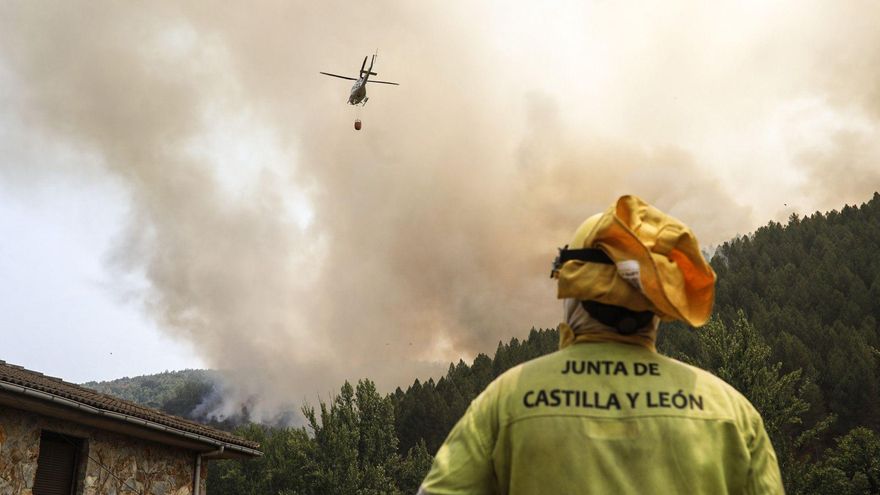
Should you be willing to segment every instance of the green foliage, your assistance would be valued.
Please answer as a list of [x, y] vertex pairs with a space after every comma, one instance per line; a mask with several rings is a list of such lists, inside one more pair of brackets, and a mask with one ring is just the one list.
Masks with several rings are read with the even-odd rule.
[[167, 413], [185, 417], [191, 417], [193, 412], [204, 400], [208, 396], [213, 392], [215, 386], [213, 382], [197, 380], [192, 380], [185, 382], [176, 389], [173, 395], [163, 402], [160, 409]]
[[[187, 415], [212, 389], [219, 377], [219, 373], [211, 370], [183, 370], [181, 371], [167, 372], [130, 378], [127, 377], [105, 382], [87, 382], [82, 385], [98, 392], [111, 395], [147, 406], [162, 410], [166, 403], [171, 403], [172, 414]], [[189, 410], [185, 410], [189, 404], [193, 404]], [[201, 397], [197, 395], [203, 393]]]
[[263, 457], [246, 461], [229, 460], [209, 462], [208, 493], [217, 494], [234, 494], [249, 495], [285, 493], [295, 494], [316, 492], [303, 491], [312, 481], [309, 476], [312, 469], [315, 445], [304, 429], [286, 428], [272, 428], [252, 424], [238, 428], [235, 434], [259, 442], [264, 453]]
[[836, 446], [827, 450], [823, 460], [810, 468], [806, 473], [804, 486], [797, 493], [815, 495], [832, 493], [842, 495], [880, 494], [880, 439], [873, 430], [863, 427], [858, 427], [836, 440]]
[[804, 383], [802, 383], [800, 369], [780, 375], [782, 364], [771, 362], [771, 349], [740, 311], [730, 329], [718, 318], [713, 319], [699, 331], [699, 353], [689, 358], [685, 356], [685, 361], [712, 372], [745, 395], [761, 414], [768, 432], [776, 445], [780, 445], [786, 425], [802, 425], [802, 416], [810, 407], [803, 397]]
[[406, 457], [402, 459], [395, 474], [395, 478], [398, 482], [398, 486], [403, 494], [412, 494], [417, 492], [422, 481], [425, 477], [431, 466], [433, 459], [426, 446], [424, 440], [420, 440], [416, 445], [408, 450]]
[[306, 406], [303, 410], [314, 436], [316, 448], [316, 464], [319, 468], [315, 474], [313, 488], [319, 493], [354, 493], [366, 495], [398, 492], [393, 475], [398, 469], [400, 459], [397, 453], [397, 438], [394, 429], [393, 407], [390, 398], [379, 396], [372, 381], [362, 379], [354, 390], [347, 381], [343, 386], [340, 394], [330, 404], [320, 403], [320, 422], [314, 408]]
[[[786, 226], [773, 221], [750, 236], [739, 237], [720, 246], [711, 262], [718, 276], [715, 313], [728, 320], [733, 320], [740, 309], [760, 331], [772, 350], [772, 360], [783, 363], [784, 371], [800, 370], [813, 385], [809, 393], [811, 408], [808, 417], [817, 420], [830, 412], [839, 418], [832, 427], [834, 433], [841, 434], [861, 425], [880, 429], [880, 363], [874, 350], [880, 347], [880, 258], [876, 254], [880, 241], [880, 194], [875, 193], [872, 199], [859, 207], [845, 206], [840, 212], [818, 213], [802, 219], [793, 214]], [[687, 342], [688, 338], [679, 333], [668, 340], [675, 345]]]
[[746, 396], [759, 412], [776, 451], [785, 480], [791, 480], [802, 473], [804, 467], [798, 456], [799, 451], [817, 438], [835, 419], [831, 416], [809, 427], [804, 425], [803, 416], [810, 409], [806, 399], [808, 384], [801, 376], [801, 369], [781, 374], [782, 363], [771, 362], [771, 350], [740, 310], [732, 325], [727, 325], [719, 318], [714, 318], [697, 333], [698, 341], [696, 352], [692, 356], [682, 355], [682, 359], [694, 365], [712, 372]]
[[235, 431], [238, 435], [261, 443], [264, 456], [246, 461], [223, 461], [211, 464], [208, 480], [209, 494], [319, 494], [334, 493], [360, 495], [415, 493], [432, 460], [423, 442], [408, 451], [405, 457], [397, 453], [397, 437], [394, 427], [393, 407], [389, 396], [380, 396], [371, 380], [360, 380], [355, 388], [347, 382], [342, 386], [339, 394], [328, 403], [319, 402], [318, 407], [305, 406], [302, 410], [309, 426], [298, 428], [275, 428], [253, 425], [244, 426]]
[[[236, 430], [236, 434], [261, 443], [264, 457], [245, 461], [220, 461], [209, 464], [208, 491], [214, 495], [239, 495], [273, 494], [296, 495], [338, 493], [364, 495], [416, 493], [433, 460], [430, 453], [437, 448], [473, 398], [496, 376], [515, 365], [556, 349], [559, 338], [555, 330], [532, 330], [524, 342], [514, 338], [507, 344], [499, 344], [494, 360], [481, 353], [470, 366], [461, 361], [449, 367], [448, 374], [435, 383], [432, 378], [423, 384], [417, 380], [406, 392], [400, 390], [385, 396], [380, 395], [370, 380], [360, 380], [355, 388], [347, 381], [332, 401], [302, 408], [308, 427], [294, 428], [273, 428], [249, 424]], [[411, 444], [401, 447], [404, 438], [413, 440]]]

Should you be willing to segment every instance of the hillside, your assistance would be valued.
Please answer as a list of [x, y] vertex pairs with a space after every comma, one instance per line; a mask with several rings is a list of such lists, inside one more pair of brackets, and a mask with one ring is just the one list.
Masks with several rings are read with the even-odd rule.
[[[781, 363], [785, 371], [801, 369], [808, 384], [813, 420], [830, 412], [838, 417], [831, 430], [839, 434], [859, 425], [880, 429], [880, 363], [878, 351], [880, 347], [880, 255], [880, 194], [875, 193], [871, 200], [860, 206], [845, 206], [842, 210], [815, 214], [803, 218], [793, 215], [785, 226], [773, 221], [750, 235], [731, 240], [720, 246], [710, 262], [718, 275], [715, 314], [729, 321], [741, 310], [772, 348], [771, 361]], [[694, 354], [697, 335], [674, 324], [669, 332], [661, 332], [661, 348], [672, 353]]]
[[173, 414], [190, 417], [193, 411], [214, 389], [214, 385], [219, 376], [218, 371], [195, 369], [177, 371], [168, 371], [156, 374], [121, 378], [109, 381], [82, 383], [85, 387], [154, 408], [160, 409]]

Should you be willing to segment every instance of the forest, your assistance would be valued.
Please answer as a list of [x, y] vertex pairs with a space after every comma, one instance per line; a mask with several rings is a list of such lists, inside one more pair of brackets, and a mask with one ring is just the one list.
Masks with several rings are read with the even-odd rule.
[[[751, 234], [734, 238], [718, 247], [710, 261], [718, 276], [714, 316], [707, 325], [697, 330], [675, 323], [661, 325], [658, 344], [660, 352], [711, 371], [741, 391], [761, 413], [779, 458], [788, 494], [880, 494], [880, 279], [880, 194], [876, 193], [867, 203], [803, 217], [792, 215], [786, 224], [771, 222]], [[208, 481], [210, 494], [365, 494], [414, 493], [430, 466], [433, 454], [473, 398], [498, 375], [515, 365], [556, 350], [559, 338], [555, 329], [531, 329], [525, 338], [499, 343], [492, 357], [481, 353], [470, 363], [451, 363], [445, 376], [421, 380], [383, 395], [368, 378], [340, 385], [339, 393], [326, 403], [302, 407], [307, 425], [300, 427], [261, 425], [239, 420], [235, 433], [262, 443], [264, 457], [244, 462], [226, 461], [211, 463]], [[159, 407], [176, 414], [190, 414], [212, 389], [209, 375], [194, 375], [157, 400]]]

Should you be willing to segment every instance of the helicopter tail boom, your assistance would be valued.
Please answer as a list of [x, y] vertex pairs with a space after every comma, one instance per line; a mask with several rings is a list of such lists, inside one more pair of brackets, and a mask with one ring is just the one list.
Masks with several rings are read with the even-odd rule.
[[364, 70], [364, 67], [367, 59], [369, 56], [365, 57], [364, 62], [362, 65], [360, 73], [361, 73], [361, 75], [367, 74], [368, 75], [378, 75], [378, 74], [372, 71], [373, 66], [376, 58], [376, 54], [375, 53], [372, 57], [369, 68], [370, 69]]

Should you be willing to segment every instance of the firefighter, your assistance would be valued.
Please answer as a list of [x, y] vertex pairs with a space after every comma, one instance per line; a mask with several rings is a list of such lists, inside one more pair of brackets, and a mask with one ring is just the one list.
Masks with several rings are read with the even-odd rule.
[[557, 297], [563, 300], [565, 322], [559, 325], [560, 350], [514, 367], [493, 381], [471, 404], [438, 451], [431, 469], [421, 486], [419, 495], [492, 494], [782, 494], [783, 487], [776, 457], [760, 415], [744, 396], [713, 374], [659, 354], [654, 346], [660, 320], [680, 320], [694, 327], [704, 325], [710, 316], [714, 299], [715, 274], [701, 254], [696, 238], [687, 226], [634, 196], [623, 196], [604, 212], [585, 220], [555, 261], [552, 275], [558, 282]]

